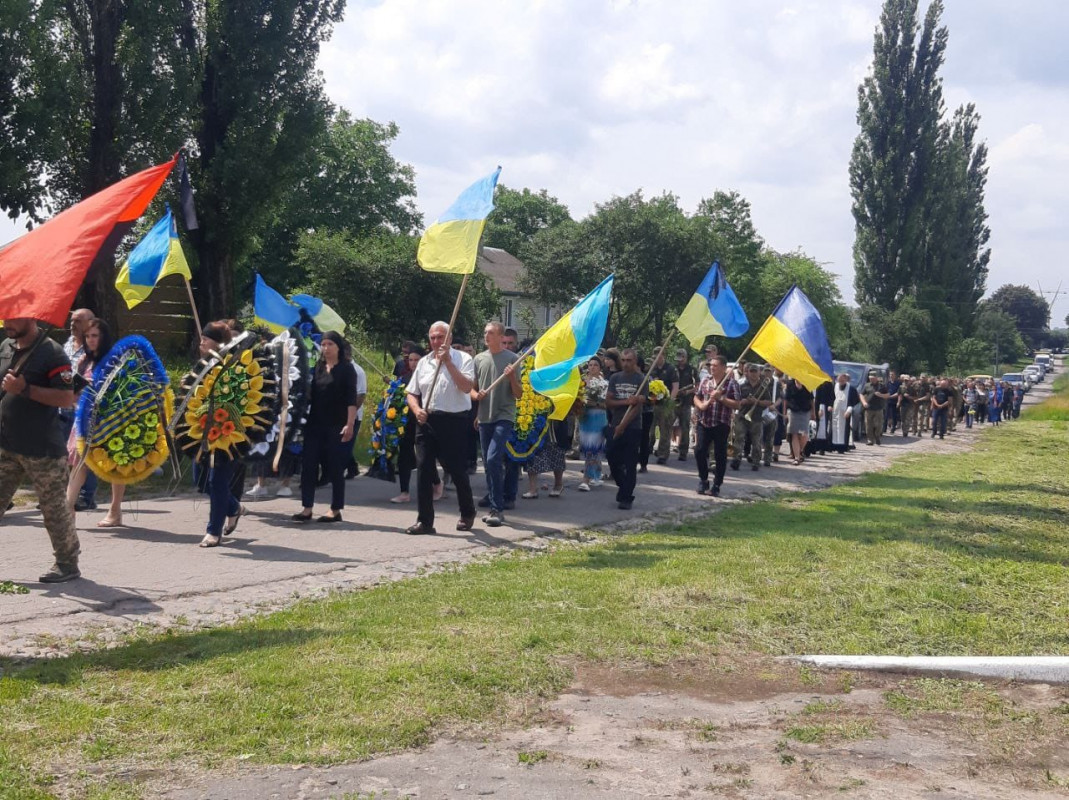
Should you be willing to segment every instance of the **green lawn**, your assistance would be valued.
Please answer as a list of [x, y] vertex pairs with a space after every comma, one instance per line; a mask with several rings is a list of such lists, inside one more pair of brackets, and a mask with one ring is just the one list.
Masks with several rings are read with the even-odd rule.
[[137, 785], [107, 783], [121, 769], [163, 767], [176, 760], [208, 767], [245, 761], [269, 763], [333, 763], [420, 745], [446, 726], [503, 719], [518, 708], [566, 688], [578, 661], [664, 665], [676, 661], [802, 653], [963, 654], [1069, 654], [1069, 485], [1069, 422], [1036, 420], [1011, 423], [987, 432], [968, 454], [908, 457], [889, 470], [831, 489], [732, 508], [700, 522], [585, 544], [557, 543], [547, 555], [517, 550], [484, 563], [315, 602], [237, 626], [143, 638], [115, 649], [23, 666], [5, 664], [0, 682], [0, 798], [46, 798], [55, 773], [65, 791], [110, 798], [137, 795]]

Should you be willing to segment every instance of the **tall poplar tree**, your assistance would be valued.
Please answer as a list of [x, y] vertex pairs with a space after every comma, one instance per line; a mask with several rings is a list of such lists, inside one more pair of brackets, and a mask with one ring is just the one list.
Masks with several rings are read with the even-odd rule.
[[855, 288], [860, 304], [875, 304], [889, 310], [914, 287], [923, 268], [926, 237], [926, 214], [932, 190], [931, 179], [936, 163], [940, 120], [943, 109], [941, 82], [937, 72], [942, 64], [948, 35], [945, 27], [937, 27], [943, 7], [941, 0], [932, 0], [922, 26], [918, 23], [918, 0], [885, 0], [880, 25], [875, 34], [872, 70], [860, 86], [857, 119], [861, 130], [855, 141], [850, 164], [850, 177], [855, 223]]

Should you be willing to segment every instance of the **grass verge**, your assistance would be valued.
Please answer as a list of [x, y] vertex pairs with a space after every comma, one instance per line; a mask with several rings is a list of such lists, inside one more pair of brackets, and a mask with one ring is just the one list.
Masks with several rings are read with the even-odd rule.
[[[107, 776], [181, 762], [208, 768], [237, 761], [337, 763], [422, 744], [443, 727], [498, 721], [516, 709], [568, 686], [574, 661], [659, 663], [737, 653], [1068, 654], [1069, 565], [1069, 423], [1036, 421], [988, 430], [972, 453], [907, 458], [889, 470], [832, 489], [738, 507], [700, 522], [607, 540], [592, 547], [559, 543], [546, 555], [516, 551], [482, 564], [316, 602], [231, 627], [148, 637], [111, 650], [27, 665], [0, 664], [0, 798], [48, 798], [52, 782], [69, 793], [103, 798], [126, 797], [137, 789], [107, 783]], [[799, 720], [798, 737], [856, 738], [867, 731], [812, 728], [821, 723]]]

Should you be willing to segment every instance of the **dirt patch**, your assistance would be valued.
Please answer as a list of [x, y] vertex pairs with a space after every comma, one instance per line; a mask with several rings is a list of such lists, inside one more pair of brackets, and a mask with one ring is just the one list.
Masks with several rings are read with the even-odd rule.
[[330, 768], [282, 767], [211, 776], [195, 781], [196, 787], [162, 793], [170, 799], [221, 798], [240, 800], [265, 797], [323, 799], [485, 797], [529, 799], [540, 798], [797, 798], [839, 796], [853, 798], [1052, 798], [1069, 796], [1069, 690], [1048, 686], [946, 681], [880, 674], [812, 670], [758, 656], [739, 656], [713, 664], [679, 663], [651, 668], [576, 664], [576, 682], [567, 692], [532, 712], [522, 727], [502, 731], [455, 734], [423, 750]]

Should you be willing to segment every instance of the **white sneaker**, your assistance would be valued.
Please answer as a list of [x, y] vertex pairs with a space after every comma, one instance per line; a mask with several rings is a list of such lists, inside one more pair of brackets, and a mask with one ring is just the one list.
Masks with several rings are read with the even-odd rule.
[[279, 486], [276, 492], [275, 496], [288, 498], [293, 496], [293, 490], [288, 486]]
[[588, 492], [592, 489], [589, 484], [584, 481], [577, 486], [577, 490], [583, 492]]
[[268, 493], [267, 487], [258, 483], [244, 493], [250, 499], [262, 499], [266, 497]]
[[589, 485], [594, 488], [597, 488], [603, 485], [603, 481], [599, 479], [595, 479], [590, 481]]

